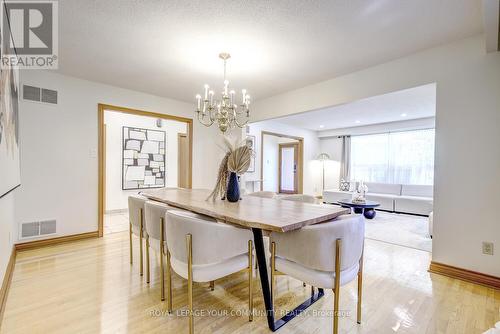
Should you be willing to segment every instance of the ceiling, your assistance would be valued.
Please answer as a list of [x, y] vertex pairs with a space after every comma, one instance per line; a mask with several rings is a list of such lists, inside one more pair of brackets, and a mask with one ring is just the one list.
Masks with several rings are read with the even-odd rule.
[[276, 119], [276, 121], [297, 127], [317, 131], [345, 128], [398, 121], [431, 117], [435, 117], [436, 103], [436, 84], [426, 85], [390, 93], [365, 99], [346, 104], [303, 113]]
[[480, 0], [337, 0], [279, 0], [267, 1], [247, 0], [190, 1], [182, 0], [65, 0], [59, 2], [59, 72], [65, 74], [157, 95], [193, 102], [195, 94], [201, 91], [204, 83], [212, 84], [216, 90], [222, 89], [222, 64], [218, 57], [219, 51], [231, 52], [228, 74], [232, 86], [237, 89], [247, 88], [253, 100], [259, 99], [385, 62], [425, 49], [480, 33], [482, 29]]

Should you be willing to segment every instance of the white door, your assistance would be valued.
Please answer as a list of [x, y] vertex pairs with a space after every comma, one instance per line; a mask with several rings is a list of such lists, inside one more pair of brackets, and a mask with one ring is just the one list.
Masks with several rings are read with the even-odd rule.
[[292, 143], [290, 144], [280, 144], [280, 162], [279, 169], [280, 167], [279, 176], [279, 192], [293, 194], [297, 193], [298, 176], [297, 172], [298, 154], [298, 143]]

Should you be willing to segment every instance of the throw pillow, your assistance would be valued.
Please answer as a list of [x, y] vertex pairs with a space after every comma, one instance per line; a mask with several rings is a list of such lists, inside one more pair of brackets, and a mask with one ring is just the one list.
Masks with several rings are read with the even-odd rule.
[[341, 179], [339, 189], [342, 191], [349, 191], [350, 189], [350, 182], [343, 179]]

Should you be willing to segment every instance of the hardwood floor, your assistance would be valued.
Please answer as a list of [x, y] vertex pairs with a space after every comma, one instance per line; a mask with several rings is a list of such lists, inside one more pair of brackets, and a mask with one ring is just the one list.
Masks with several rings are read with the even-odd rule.
[[[12, 281], [0, 334], [34, 333], [187, 333], [188, 319], [181, 313], [186, 311], [186, 282], [177, 276], [173, 276], [174, 314], [166, 314], [166, 302], [160, 302], [160, 290], [158, 266], [153, 264], [151, 284], [147, 285], [144, 277], [139, 276], [138, 260], [131, 268], [129, 261], [128, 232], [106, 234], [102, 239], [86, 240], [18, 253]], [[430, 253], [367, 239], [365, 253], [363, 325], [356, 325], [356, 281], [341, 288], [340, 306], [351, 315], [340, 320], [340, 333], [433, 333], [468, 334], [481, 333], [494, 325], [500, 318], [500, 291], [428, 273]], [[195, 317], [195, 333], [269, 333], [265, 316], [257, 314], [251, 324], [247, 320], [247, 282], [245, 273], [239, 273], [215, 282], [215, 291], [210, 291], [208, 284], [196, 284], [194, 291], [194, 307], [200, 312], [216, 312], [217, 314]], [[332, 332], [332, 318], [319, 312], [333, 309], [332, 293], [327, 291], [326, 296], [309, 309], [309, 314], [298, 317], [277, 332], [307, 334]], [[310, 287], [303, 288], [302, 283], [286, 276], [279, 276], [276, 301], [278, 312], [292, 308], [305, 299], [310, 292]], [[263, 305], [259, 281], [255, 279], [255, 312], [263, 312]], [[135, 239], [134, 260], [138, 259], [138, 243]], [[224, 313], [242, 313], [242, 316], [229, 316]]]

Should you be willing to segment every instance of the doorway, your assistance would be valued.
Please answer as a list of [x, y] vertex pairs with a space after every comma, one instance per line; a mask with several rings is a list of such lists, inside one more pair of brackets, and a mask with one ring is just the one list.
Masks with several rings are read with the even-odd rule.
[[192, 148], [193, 128], [192, 119], [158, 113], [108, 105], [98, 104], [98, 135], [98, 228], [99, 236], [109, 233], [120, 232], [128, 229], [128, 196], [150, 189], [157, 189], [167, 187], [179, 187], [190, 188], [192, 184]]
[[299, 194], [303, 193], [303, 138], [277, 133], [261, 131], [261, 140], [260, 173], [262, 180], [260, 187], [260, 191], [270, 191], [278, 193], [291, 194]]
[[284, 144], [279, 144], [279, 193], [292, 194], [298, 194], [298, 172], [297, 174], [298, 159], [299, 143], [286, 143]]

